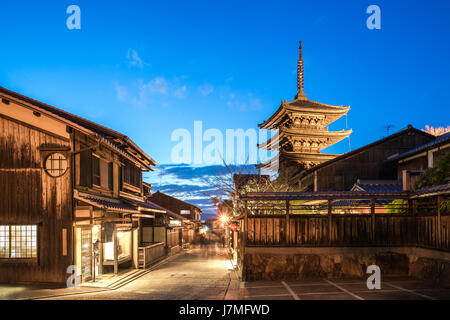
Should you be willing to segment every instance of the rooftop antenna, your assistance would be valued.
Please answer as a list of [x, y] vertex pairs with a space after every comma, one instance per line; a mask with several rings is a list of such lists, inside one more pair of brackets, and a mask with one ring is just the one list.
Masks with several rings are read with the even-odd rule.
[[395, 128], [395, 125], [391, 124], [386, 125], [384, 128], [386, 128], [387, 134], [388, 137], [390, 134], [390, 129]]
[[306, 100], [306, 96], [304, 93], [304, 64], [302, 54], [302, 41], [299, 41], [299, 56], [297, 66], [297, 91], [296, 100]]

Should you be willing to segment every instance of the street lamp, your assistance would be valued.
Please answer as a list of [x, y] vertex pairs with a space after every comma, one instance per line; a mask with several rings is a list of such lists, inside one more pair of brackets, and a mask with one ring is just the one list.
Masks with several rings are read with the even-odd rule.
[[224, 224], [228, 222], [229, 218], [228, 216], [224, 215], [223, 214], [220, 218], [220, 221]]

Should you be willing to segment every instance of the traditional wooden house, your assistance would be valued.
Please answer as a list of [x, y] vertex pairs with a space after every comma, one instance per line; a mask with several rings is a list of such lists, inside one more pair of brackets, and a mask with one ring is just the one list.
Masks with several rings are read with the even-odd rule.
[[158, 164], [125, 135], [67, 112], [0, 87], [0, 282], [65, 282], [69, 276], [67, 270], [69, 266], [76, 266], [80, 271], [83, 282], [110, 269], [116, 271], [122, 263], [132, 264], [139, 247], [139, 225], [147, 219], [153, 220], [155, 214], [166, 212], [160, 208], [146, 202], [143, 196], [142, 173]]
[[299, 169], [299, 173], [292, 178], [293, 183], [297, 184], [300, 189], [310, 191], [347, 191], [352, 187], [357, 179], [370, 180], [393, 180], [397, 179], [397, 171], [394, 165], [384, 161], [390, 156], [408, 151], [412, 149], [433, 141], [435, 137], [421, 130], [416, 129], [409, 125], [408, 127], [389, 136], [320, 164], [311, 168], [305, 170]]
[[399, 180], [402, 180], [403, 184], [407, 190], [414, 188], [415, 183], [419, 177], [426, 169], [434, 167], [437, 159], [450, 151], [450, 133], [446, 133], [429, 142], [407, 151], [395, 154], [387, 158], [384, 163], [392, 165], [397, 169], [397, 176]]
[[201, 209], [189, 203], [173, 197], [161, 192], [162, 191], [158, 191], [152, 195], [150, 200], [155, 203], [176, 213], [193, 222], [200, 222], [202, 213]]
[[[155, 219], [150, 220], [148, 219], [142, 224], [141, 233], [140, 235], [142, 240], [141, 244], [144, 246], [153, 245], [156, 243], [160, 243], [164, 244], [165, 252], [169, 254], [179, 251], [181, 249], [183, 242], [189, 243], [193, 240], [188, 236], [194, 233], [189, 231], [193, 229], [193, 223], [188, 220], [184, 217], [170, 210], [151, 201], [152, 193], [147, 193], [146, 198], [146, 202], [165, 212], [155, 214]], [[148, 188], [151, 186], [144, 182], [144, 188]]]

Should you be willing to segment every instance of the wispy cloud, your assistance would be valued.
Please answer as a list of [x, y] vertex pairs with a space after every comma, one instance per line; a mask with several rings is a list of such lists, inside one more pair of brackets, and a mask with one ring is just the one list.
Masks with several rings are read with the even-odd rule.
[[262, 103], [260, 99], [256, 97], [251, 93], [250, 93], [243, 95], [238, 95], [234, 93], [230, 93], [228, 96], [227, 105], [230, 108], [239, 109], [237, 110], [243, 111], [247, 111], [260, 110], [262, 107]]
[[168, 94], [167, 93], [168, 84], [167, 80], [163, 77], [157, 77], [147, 83], [142, 85], [141, 87], [141, 91], [148, 91], [151, 93], [158, 93], [164, 95]]
[[139, 67], [137, 68], [143, 69], [144, 67], [149, 65], [149, 64], [143, 61], [140, 57], [137, 51], [133, 49], [129, 49], [127, 55], [127, 61], [130, 66]]
[[186, 94], [187, 89], [186, 85], [184, 85], [176, 89], [175, 90], [173, 94], [176, 97], [180, 98], [184, 98]]
[[[212, 205], [211, 196], [223, 197], [225, 198], [228, 196], [223, 192], [218, 190], [213, 186], [207, 182], [210, 178], [214, 181], [216, 176], [220, 176], [231, 175], [224, 166], [220, 165], [202, 166], [198, 166], [183, 164], [178, 165], [170, 164], [156, 166], [156, 171], [149, 173], [145, 176], [145, 180], [152, 184], [155, 192], [159, 190], [170, 195], [193, 204], [201, 208], [205, 214], [216, 215], [216, 208]], [[256, 172], [253, 165], [242, 165], [237, 167], [236, 172]]]
[[214, 91], [214, 87], [211, 84], [207, 83], [202, 85], [198, 87], [200, 93], [205, 96], [209, 95]]
[[127, 91], [125, 87], [120, 85], [117, 83], [114, 84], [117, 97], [118, 100], [122, 102], [126, 101]]
[[151, 105], [166, 106], [170, 105], [172, 100], [170, 99], [181, 99], [186, 97], [187, 91], [187, 85], [181, 82], [181, 78], [175, 78], [170, 80], [162, 76], [157, 76], [149, 81], [139, 80], [127, 85], [119, 85], [116, 81], [114, 84], [114, 88], [117, 98], [121, 102], [126, 102], [134, 105], [140, 108], [144, 108]]

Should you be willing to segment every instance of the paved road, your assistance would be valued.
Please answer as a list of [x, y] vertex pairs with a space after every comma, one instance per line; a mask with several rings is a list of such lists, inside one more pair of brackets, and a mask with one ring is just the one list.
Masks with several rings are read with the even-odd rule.
[[285, 281], [255, 282], [242, 284], [240, 292], [241, 299], [258, 300], [450, 300], [450, 288], [438, 288], [432, 283], [422, 281], [409, 278], [400, 277], [392, 278], [381, 278], [381, 290], [368, 290], [365, 280], [357, 279], [329, 279], [309, 281], [305, 280], [299, 281]]
[[97, 299], [106, 300], [133, 299], [137, 300], [146, 299], [162, 299], [167, 300], [196, 299], [222, 299], [226, 298], [230, 285], [237, 282], [232, 266], [225, 249], [215, 245], [195, 248], [171, 260], [145, 275], [122, 287], [116, 290], [104, 292], [58, 297], [51, 299], [75, 299], [88, 300]]
[[275, 281], [238, 283], [225, 249], [214, 245], [206, 247], [193, 249], [168, 261], [152, 271], [117, 290], [58, 297], [53, 299], [76, 299], [87, 300], [98, 299], [105, 300], [134, 299], [138, 300], [147, 299], [175, 300], [186, 299], [202, 300], [207, 299], [294, 300], [409, 300], [419, 300], [450, 299], [450, 288], [437, 288], [432, 283], [406, 278], [381, 278], [381, 290], [368, 290], [364, 279], [317, 280], [311, 281], [306, 280], [298, 281]]

